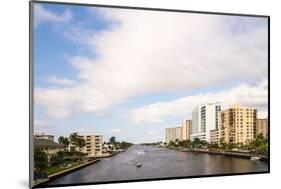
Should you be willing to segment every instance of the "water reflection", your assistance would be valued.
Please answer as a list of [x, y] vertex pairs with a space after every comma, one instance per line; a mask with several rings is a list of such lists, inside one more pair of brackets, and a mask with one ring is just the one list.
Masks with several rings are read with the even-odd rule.
[[[99, 162], [64, 176], [49, 183], [47, 185], [60, 184], [85, 183], [90, 182], [98, 182], [122, 180], [155, 178], [178, 177], [215, 174], [238, 173], [255, 172], [268, 171], [268, 165], [266, 162], [256, 161], [252, 161], [245, 159], [240, 159], [229, 157], [199, 153], [185, 152], [181, 152], [174, 150], [141, 146], [134, 146], [126, 151], [110, 158], [103, 159]], [[135, 164], [137, 161], [141, 161], [142, 167], [136, 167]]]

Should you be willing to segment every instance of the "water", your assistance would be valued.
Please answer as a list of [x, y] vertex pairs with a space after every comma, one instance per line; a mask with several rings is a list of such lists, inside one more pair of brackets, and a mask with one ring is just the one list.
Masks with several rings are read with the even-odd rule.
[[[241, 173], [254, 172], [263, 172], [268, 170], [268, 163], [260, 161], [251, 161], [247, 159], [234, 158], [217, 155], [213, 155], [201, 153], [186, 152], [182, 152], [174, 150], [160, 148], [141, 146], [136, 145], [124, 152], [112, 157], [103, 159], [97, 163], [91, 165], [59, 178], [48, 183], [48, 185], [68, 184], [96, 182], [116, 181], [156, 178], [180, 177], [218, 174]], [[135, 166], [137, 162], [141, 162], [142, 166], [138, 167]]]

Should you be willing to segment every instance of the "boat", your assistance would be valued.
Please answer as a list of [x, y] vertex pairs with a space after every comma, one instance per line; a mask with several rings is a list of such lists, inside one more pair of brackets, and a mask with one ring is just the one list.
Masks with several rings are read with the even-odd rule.
[[260, 157], [254, 156], [253, 155], [250, 159], [250, 160], [255, 161], [256, 160], [260, 160]]
[[137, 164], [136, 162], [136, 167], [141, 167], [142, 165], [139, 161]]

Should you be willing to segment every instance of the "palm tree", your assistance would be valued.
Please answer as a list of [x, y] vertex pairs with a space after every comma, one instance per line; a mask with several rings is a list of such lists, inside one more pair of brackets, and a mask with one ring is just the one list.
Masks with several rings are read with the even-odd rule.
[[70, 142], [76, 146], [80, 148], [83, 148], [86, 144], [85, 140], [79, 137], [78, 133], [76, 132], [75, 132], [71, 134], [69, 138]]
[[64, 145], [65, 148], [67, 148], [69, 144], [69, 139], [66, 137], [60, 136], [58, 139], [59, 144]]
[[116, 143], [116, 138], [117, 137], [113, 136], [112, 137], [111, 136], [109, 140], [110, 144], [111, 144], [115, 145]]

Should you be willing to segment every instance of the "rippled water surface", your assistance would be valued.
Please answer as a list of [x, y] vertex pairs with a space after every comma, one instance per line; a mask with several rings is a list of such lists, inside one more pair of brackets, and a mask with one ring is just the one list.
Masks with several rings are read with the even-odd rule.
[[[186, 152], [182, 152], [174, 150], [143, 146], [135, 145], [126, 151], [109, 158], [102, 159], [99, 162], [56, 179], [48, 183], [48, 185], [69, 184], [95, 182], [116, 181], [136, 179], [162, 178], [169, 177], [178, 177], [202, 175], [223, 174], [236, 173], [259, 172], [268, 171], [268, 163], [260, 161], [251, 161], [247, 159], [234, 158], [217, 155], [213, 155], [200, 153]], [[136, 163], [141, 162], [142, 166], [140, 167], [136, 167]]]

